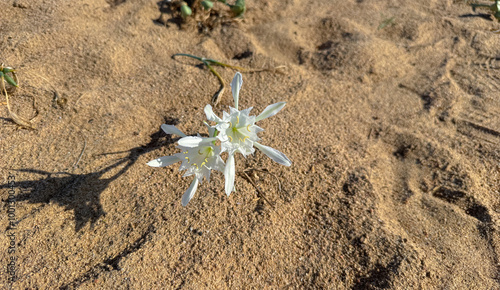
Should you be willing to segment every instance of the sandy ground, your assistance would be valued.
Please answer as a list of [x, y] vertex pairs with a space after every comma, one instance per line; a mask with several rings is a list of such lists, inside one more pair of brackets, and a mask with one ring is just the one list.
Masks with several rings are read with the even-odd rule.
[[[404, 289], [500, 289], [500, 36], [490, 31], [500, 26], [479, 11], [475, 13], [463, 1], [389, 0], [248, 1], [245, 20], [225, 23], [201, 32], [194, 21], [179, 27], [168, 12], [162, 18], [158, 1], [144, 0], [104, 1], [0, 0], [0, 61], [17, 69], [22, 88], [11, 97], [14, 111], [28, 119], [32, 118], [37, 130], [22, 129], [11, 121], [6, 106], [0, 107], [0, 188], [3, 204], [0, 217], [1, 288], [62, 289], [261, 288]], [[271, 173], [249, 172], [269, 203], [241, 175], [236, 178], [237, 193], [225, 196], [223, 174], [214, 172], [211, 183], [203, 183], [187, 207], [181, 207], [181, 197], [192, 178], [183, 178], [177, 167], [151, 168], [145, 164], [152, 159], [178, 152], [176, 141], [159, 130], [162, 123], [174, 124], [188, 134], [205, 133], [203, 109], [219, 87], [216, 78], [196, 61], [185, 58], [171, 59], [174, 53], [190, 53], [245, 67], [266, 68], [286, 65], [284, 73], [244, 73], [239, 107], [254, 107], [255, 114], [276, 101], [288, 102], [279, 114], [260, 122], [262, 143], [282, 151], [293, 161], [292, 167], [279, 166], [260, 152], [245, 160], [240, 154], [235, 162], [238, 170], [265, 168]], [[9, 184], [15, 192], [15, 228], [9, 228]], [[218, 115], [234, 103], [227, 89], [215, 111]], [[236, 71], [217, 68], [228, 84]], [[10, 284], [7, 269], [15, 269], [18, 280]], [[378, 25], [393, 17], [393, 21], [380, 30]], [[68, 102], [54, 100], [55, 91]]]

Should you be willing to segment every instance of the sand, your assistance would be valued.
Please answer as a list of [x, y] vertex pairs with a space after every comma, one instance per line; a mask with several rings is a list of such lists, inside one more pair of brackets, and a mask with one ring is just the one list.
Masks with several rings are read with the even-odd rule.
[[[343, 289], [500, 289], [500, 62], [500, 36], [490, 31], [500, 27], [484, 10], [475, 12], [462, 1], [353, 1], [280, 1], [248, 0], [244, 20], [220, 22], [212, 28], [200, 29], [195, 21], [180, 25], [154, 0], [104, 1], [4, 0], [0, 2], [0, 62], [16, 68], [21, 87], [11, 98], [13, 109], [19, 116], [32, 120], [37, 130], [28, 130], [13, 123], [5, 106], [0, 107], [0, 176], [2, 201], [0, 247], [0, 287], [18, 289], [178, 289], [320, 288]], [[162, 123], [173, 124], [187, 134], [206, 133], [203, 110], [219, 87], [217, 79], [196, 60], [171, 57], [176, 53], [188, 53], [244, 67], [261, 68], [287, 67], [280, 72], [244, 73], [239, 108], [253, 107], [256, 115], [272, 102], [288, 102], [280, 113], [257, 124], [266, 130], [260, 134], [262, 143], [284, 152], [293, 162], [291, 167], [280, 166], [259, 151], [247, 158], [237, 155], [236, 170], [246, 170], [264, 195], [239, 174], [236, 178], [236, 192], [226, 197], [223, 173], [214, 172], [210, 183], [203, 182], [187, 207], [182, 207], [180, 198], [192, 180], [183, 177], [177, 166], [153, 169], [145, 164], [154, 158], [177, 153], [175, 139], [159, 130]], [[215, 111], [219, 115], [234, 104], [228, 87]], [[227, 84], [234, 77], [235, 69], [216, 68]], [[18, 279], [12, 283], [8, 269], [13, 269]], [[9, 229], [9, 211], [16, 226]]]

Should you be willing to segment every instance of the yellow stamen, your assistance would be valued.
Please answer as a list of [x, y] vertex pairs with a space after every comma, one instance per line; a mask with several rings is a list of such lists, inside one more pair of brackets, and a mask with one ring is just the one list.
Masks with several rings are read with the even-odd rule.
[[233, 126], [231, 122], [229, 122], [230, 126], [228, 127], [231, 128]]
[[248, 132], [251, 132], [249, 128], [251, 125], [249, 125], [251, 124], [247, 125], [247, 128]]
[[234, 139], [230, 136], [228, 136], [230, 140], [231, 143], [233, 140]]
[[198, 168], [197, 164], [195, 163], [193, 163], [193, 166], [197, 166], [195, 167]]
[[208, 162], [208, 158], [206, 158], [204, 159], [205, 163]]
[[183, 152], [183, 154], [188, 154], [188, 151], [184, 151], [186, 152]]
[[189, 157], [186, 157], [184, 158], [188, 160], [188, 164], [190, 162], [189, 159]]
[[237, 116], [237, 123], [235, 124], [239, 124], [239, 116]]
[[203, 166], [205, 163], [206, 162], [202, 162], [201, 166]]
[[201, 155], [202, 155], [204, 154], [200, 152], [200, 150], [197, 152]]
[[239, 139], [241, 142], [245, 142], [246, 139], [250, 137], [246, 136], [245, 136], [243, 140], [240, 138]]

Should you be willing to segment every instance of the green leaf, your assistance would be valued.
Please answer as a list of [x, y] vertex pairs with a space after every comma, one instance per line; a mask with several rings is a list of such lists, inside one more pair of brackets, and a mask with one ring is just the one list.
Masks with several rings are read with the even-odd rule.
[[5, 73], [7, 73], [15, 71], [13, 68], [9, 67], [4, 67], [2, 71]]
[[9, 76], [5, 74], [3, 75], [5, 76], [3, 76], [6, 81], [11, 85], [13, 86], [18, 87], [17, 83]]

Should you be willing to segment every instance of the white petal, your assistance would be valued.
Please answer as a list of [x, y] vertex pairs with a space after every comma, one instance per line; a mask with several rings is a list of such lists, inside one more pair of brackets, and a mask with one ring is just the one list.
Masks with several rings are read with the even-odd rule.
[[203, 138], [201, 137], [191, 136], [187, 136], [180, 139], [179, 138], [178, 144], [181, 146], [190, 148], [195, 147], [197, 147], [203, 140]]
[[227, 139], [223, 141], [223, 139], [221, 139], [221, 143], [220, 145], [221, 151], [220, 153], [226, 152], [230, 152], [228, 151], [231, 150], [232, 147], [230, 142], [228, 142], [228, 139]]
[[216, 126], [210, 126], [208, 123], [204, 122], [204, 123], [206, 126], [209, 133], [209, 136], [214, 136], [216, 128], [214, 127]]
[[179, 171], [187, 170], [186, 171], [183, 176], [184, 177], [188, 176], [193, 174], [193, 170], [191, 165], [188, 165], [190, 164], [186, 162], [182, 162], [179, 168]]
[[253, 154], [255, 151], [255, 149], [253, 147], [253, 141], [252, 144], [245, 144], [245, 146], [239, 146], [238, 150], [246, 159], [246, 156]]
[[234, 101], [235, 105], [235, 108], [238, 109], [238, 106], [239, 94], [242, 84], [242, 77], [241, 73], [237, 72], [234, 77], [231, 83], [231, 88]]
[[222, 120], [214, 113], [211, 105], [209, 104], [205, 106], [204, 111], [208, 120], [211, 121], [215, 121], [216, 123], [220, 123]]
[[234, 115], [239, 113], [240, 111], [236, 108], [232, 108], [234, 107], [229, 106], [230, 111], [228, 117], [230, 118], [231, 116], [235, 116]]
[[214, 127], [220, 132], [224, 132], [227, 128], [228, 129], [230, 125], [231, 124], [227, 123], [221, 122], [223, 123], [220, 123]]
[[186, 137], [186, 135], [181, 131], [173, 125], [162, 124], [161, 127], [165, 133], [170, 134], [174, 134], [182, 137]]
[[224, 162], [220, 156], [217, 156], [216, 162], [214, 166], [210, 169], [217, 170], [223, 172], [224, 172], [224, 167], [225, 169], [224, 164], [225, 166]]
[[218, 140], [218, 138], [216, 137], [211, 137], [207, 138], [202, 138], [202, 142], [201, 140], [200, 145], [206, 145], [214, 141]]
[[256, 125], [254, 125], [250, 128], [252, 128], [256, 134], [264, 131], [265, 130]]
[[244, 115], [248, 116], [250, 113], [250, 112], [253, 108], [254, 107], [250, 107], [246, 109], [245, 109], [241, 111], [240, 111], [242, 115]]
[[174, 156], [165, 156], [152, 160], [146, 164], [152, 167], [163, 167], [171, 165], [177, 162], [181, 161], [178, 157]]
[[235, 174], [235, 168], [234, 155], [230, 154], [228, 157], [224, 171], [225, 181], [225, 191], [228, 197], [234, 188]]
[[262, 113], [258, 116], [257, 116], [255, 120], [256, 122], [261, 120], [272, 116], [276, 114], [285, 106], [286, 102], [279, 102], [274, 104], [273, 104], [266, 107]]
[[185, 174], [181, 177], [187, 177], [193, 175], [195, 175], [196, 177], [197, 171], [198, 170], [194, 167], [190, 165], [189, 166], [184, 173]]
[[197, 189], [199, 183], [198, 178], [195, 177], [193, 181], [182, 197], [182, 205], [185, 206], [187, 205], [194, 195]]
[[279, 151], [270, 147], [254, 142], [254, 146], [260, 150], [274, 161], [278, 163], [286, 166], [290, 166], [292, 162], [282, 153]]
[[216, 153], [214, 154], [217, 154], [208, 158], [207, 157], [207, 162], [205, 163], [205, 167], [211, 170], [218, 170], [222, 172], [224, 172], [224, 163], [220, 156]]

